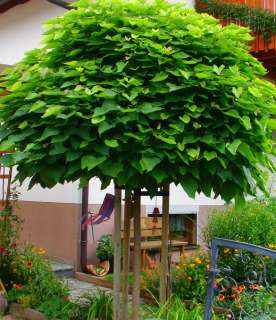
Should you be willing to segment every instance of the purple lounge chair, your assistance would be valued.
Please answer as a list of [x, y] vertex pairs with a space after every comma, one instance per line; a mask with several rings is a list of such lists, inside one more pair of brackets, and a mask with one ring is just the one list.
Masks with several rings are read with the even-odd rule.
[[93, 226], [92, 227], [92, 236], [94, 240], [94, 232], [93, 227], [94, 225], [98, 225], [109, 220], [110, 220], [112, 213], [114, 209], [115, 200], [115, 196], [110, 194], [106, 194], [103, 202], [98, 213], [97, 214], [89, 212], [87, 216], [85, 216], [81, 224], [81, 229], [84, 230], [89, 225]]

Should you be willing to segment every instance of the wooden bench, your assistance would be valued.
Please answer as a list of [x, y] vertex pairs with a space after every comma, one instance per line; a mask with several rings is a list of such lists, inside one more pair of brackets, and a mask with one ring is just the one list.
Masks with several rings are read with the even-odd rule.
[[[161, 249], [162, 243], [161, 239], [162, 233], [162, 218], [160, 217], [156, 218], [155, 224], [152, 217], [142, 217], [141, 220], [141, 251], [142, 261], [141, 263], [143, 271], [145, 268], [147, 252], [149, 250], [157, 249]], [[180, 254], [184, 253], [185, 248], [189, 243], [185, 241], [175, 240], [169, 240], [168, 245], [171, 249], [175, 249], [179, 250]], [[131, 219], [130, 235], [130, 239], [132, 240], [134, 237], [133, 219]], [[131, 241], [130, 244], [130, 249], [133, 250], [135, 244]], [[121, 233], [123, 239], [123, 229]]]

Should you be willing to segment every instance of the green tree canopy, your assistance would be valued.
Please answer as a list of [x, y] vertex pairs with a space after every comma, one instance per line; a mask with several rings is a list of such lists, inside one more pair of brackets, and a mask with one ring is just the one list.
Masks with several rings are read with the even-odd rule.
[[32, 176], [30, 186], [38, 183], [45, 187], [52, 187], [56, 184], [81, 179], [82, 187], [92, 177], [99, 177], [105, 187], [112, 179], [119, 186], [133, 188], [147, 188], [152, 194], [161, 183], [181, 184], [190, 197], [202, 191], [209, 197], [212, 190], [227, 201], [233, 198], [242, 199], [244, 194], [254, 194], [257, 187], [265, 191], [265, 176], [262, 167], [273, 168], [268, 156], [272, 151], [271, 132], [273, 128], [271, 116], [275, 111], [276, 89], [270, 82], [258, 79], [266, 73], [261, 64], [249, 54], [248, 42], [251, 38], [248, 29], [232, 25], [223, 28], [215, 18], [183, 8], [183, 4], [174, 5], [162, 0], [97, 0], [92, 2], [84, 0], [78, 2], [75, 8], [63, 16], [50, 20], [46, 25], [43, 48], [30, 51], [13, 69], [6, 70], [1, 76], [0, 87], [9, 94], [0, 98], [1, 141], [0, 150], [15, 149], [15, 153], [4, 158], [4, 163], [18, 165], [18, 177], [20, 181]]

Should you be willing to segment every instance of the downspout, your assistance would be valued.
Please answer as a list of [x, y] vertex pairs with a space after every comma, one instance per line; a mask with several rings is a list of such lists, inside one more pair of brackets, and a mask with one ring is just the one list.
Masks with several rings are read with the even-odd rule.
[[[85, 227], [83, 231], [81, 228], [81, 236], [80, 243], [81, 247], [80, 250], [81, 270], [84, 272], [86, 272], [87, 260], [87, 227]], [[86, 216], [87, 217], [88, 212], [89, 192], [89, 186], [82, 188], [82, 197], [81, 216], [83, 222]]]
[[[81, 229], [80, 248], [80, 258], [81, 270], [86, 273], [87, 259], [87, 228], [84, 228], [84, 230]], [[89, 186], [82, 188], [82, 194], [81, 215], [81, 221], [85, 221], [84, 220], [88, 213], [89, 192]], [[47, 0], [48, 2], [56, 5], [65, 9], [70, 10], [71, 8], [67, 2], [62, 0]]]

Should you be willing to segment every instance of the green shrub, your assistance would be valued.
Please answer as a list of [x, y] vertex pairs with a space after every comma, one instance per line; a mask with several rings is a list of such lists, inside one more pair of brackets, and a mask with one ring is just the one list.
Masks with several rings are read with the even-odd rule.
[[209, 263], [209, 258], [206, 253], [198, 252], [192, 256], [188, 257], [184, 256], [186, 255], [181, 256], [181, 260], [178, 266], [172, 268], [171, 278], [172, 280], [172, 287], [173, 293], [183, 300], [194, 300], [200, 302], [204, 302], [206, 296], [207, 282]]
[[241, 208], [230, 207], [223, 211], [214, 211], [209, 218], [207, 225], [203, 232], [204, 239], [209, 247], [212, 238], [217, 237], [245, 242], [265, 247], [268, 247], [272, 244], [276, 244], [276, 198], [270, 198], [268, 199], [248, 201], [245, 206]]
[[37, 249], [32, 246], [28, 246], [18, 251], [16, 257], [12, 263], [14, 275], [17, 280], [17, 282], [13, 284], [13, 288], [8, 291], [8, 298], [10, 301], [14, 301], [30, 307], [37, 307], [47, 301], [54, 299], [61, 299], [66, 300], [69, 294], [69, 290], [64, 281], [56, 277], [51, 270], [51, 263], [44, 257], [45, 250], [41, 249]]
[[104, 235], [98, 240], [97, 244], [96, 253], [97, 258], [101, 261], [109, 260], [109, 259], [113, 258], [114, 253], [114, 249], [112, 235]]
[[[276, 198], [270, 198], [268, 199], [260, 199], [247, 202], [245, 206], [241, 208], [229, 207], [224, 212], [216, 211], [210, 216], [206, 227], [203, 233], [206, 243], [210, 246], [212, 238], [217, 237], [245, 242], [269, 248], [275, 248], [276, 240]], [[231, 275], [237, 282], [244, 282], [248, 284], [256, 282], [260, 282], [264, 285], [271, 285], [276, 283], [276, 261], [273, 261], [271, 258], [256, 254], [249, 253], [244, 250], [234, 250], [226, 248], [220, 250], [218, 263], [222, 267], [230, 268], [232, 271]]]
[[[165, 304], [159, 304], [152, 306], [148, 306], [144, 308], [144, 315], [143, 319], [145, 320], [149, 319], [180, 320], [202, 320], [204, 311], [202, 306], [193, 304], [191, 308], [192, 309], [188, 309], [180, 298], [176, 295], [172, 295], [169, 299]], [[216, 315], [211, 319], [219, 319]]]
[[11, 289], [12, 285], [16, 280], [16, 276], [13, 271], [13, 266], [12, 264], [15, 259], [17, 255], [17, 244], [22, 223], [22, 219], [16, 214], [14, 208], [15, 208], [18, 195], [14, 188], [11, 192], [11, 200], [14, 202], [7, 204], [9, 205], [0, 212], [0, 278], [7, 289]]

